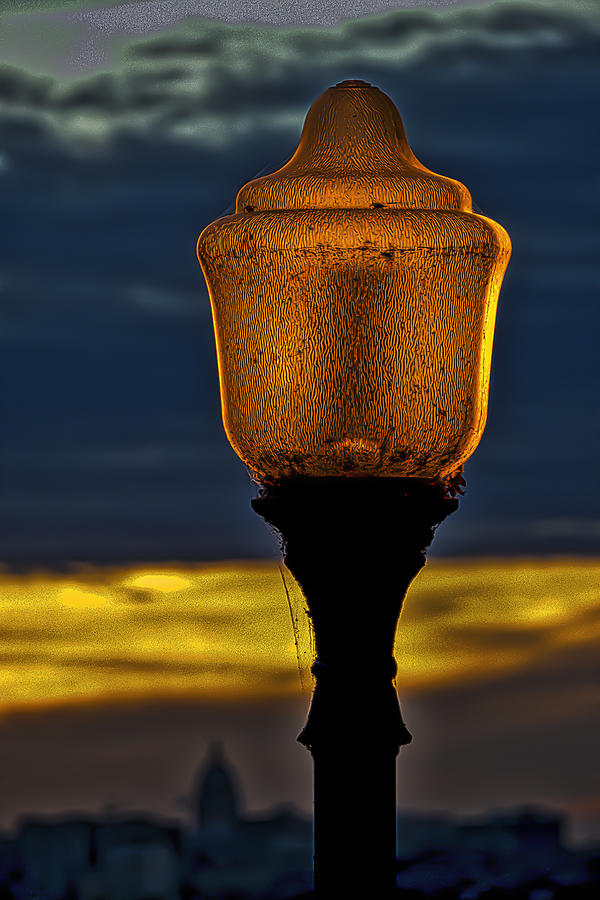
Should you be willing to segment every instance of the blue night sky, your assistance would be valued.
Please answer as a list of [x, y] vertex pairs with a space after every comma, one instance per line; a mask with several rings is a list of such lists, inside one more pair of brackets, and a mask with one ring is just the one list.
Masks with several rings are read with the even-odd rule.
[[[436, 579], [435, 563], [408, 598], [405, 663], [426, 677], [438, 659], [439, 682], [423, 688], [398, 685], [414, 743], [401, 752], [401, 802], [427, 809], [473, 810], [534, 800], [567, 809], [581, 835], [600, 835], [597, 720], [598, 596], [593, 580], [600, 537], [598, 305], [600, 10], [597, 0], [505, 0], [473, 6], [460, 2], [299, 2], [152, 0], [146, 3], [4, 0], [0, 14], [0, 418], [0, 558], [7, 570], [0, 580], [0, 828], [25, 813], [101, 809], [106, 802], [173, 815], [210, 738], [223, 738], [243, 776], [251, 809], [286, 800], [311, 809], [311, 759], [295, 741], [307, 702], [293, 692], [296, 662], [283, 588], [274, 564], [269, 606], [255, 614], [266, 593], [252, 565], [241, 566], [241, 595], [224, 578], [215, 615], [215, 586], [198, 588], [189, 610], [178, 593], [149, 592], [146, 568], [182, 573], [186, 563], [214, 561], [215, 572], [226, 559], [277, 558], [276, 541], [249, 506], [255, 489], [223, 433], [210, 305], [195, 250], [198, 233], [212, 220], [232, 210], [237, 190], [254, 176], [277, 168], [295, 151], [305, 113], [326, 87], [348, 78], [365, 79], [387, 92], [400, 109], [412, 148], [425, 166], [466, 183], [478, 209], [507, 227], [514, 249], [499, 302], [487, 430], [466, 470], [467, 494], [435, 539], [431, 556], [481, 558], [437, 561], [441, 573], [459, 568], [465, 584]], [[263, 700], [257, 663], [240, 669], [238, 649], [254, 640], [273, 668], [282, 650], [287, 627], [286, 696]], [[237, 700], [161, 693], [165, 683], [181, 688], [216, 671], [240, 682]], [[471, 674], [453, 683], [439, 659], [461, 665]], [[429, 655], [423, 662], [413, 648], [420, 621]], [[105, 568], [70, 567], [77, 562], [124, 564], [121, 576]], [[153, 641], [139, 639], [134, 622], [154, 622]], [[348, 689], [361, 689], [352, 665], [359, 648], [350, 648]], [[432, 635], [425, 627], [445, 610], [455, 611]], [[579, 556], [566, 576], [552, 556]], [[229, 658], [209, 626], [212, 620], [229, 642]]]
[[500, 299], [487, 431], [466, 472], [468, 491], [450, 525], [441, 528], [433, 549], [437, 555], [595, 552], [600, 534], [598, 378], [598, 118], [593, 112], [599, 84], [600, 17], [595, 3], [505, 2], [444, 10], [442, 2], [386, 12], [387, 2], [360, 7], [373, 15], [332, 26], [336, 7], [305, 3], [303, 25], [287, 24], [285, 8], [274, 28], [272, 4], [246, 6], [262, 24], [234, 24], [230, 5], [221, 6], [226, 23], [189, 14], [216, 15], [211, 4], [161, 3], [91, 6], [64, 2], [58, 11], [35, 14], [33, 2], [2, 18], [0, 81], [0, 174], [4, 238], [0, 247], [2, 415], [0, 515], [4, 561], [10, 566], [62, 565], [72, 561], [202, 560], [273, 555], [273, 538], [248, 506], [254, 487], [227, 442], [221, 426], [213, 335], [207, 292], [195, 255], [196, 237], [207, 223], [229, 210], [239, 187], [259, 171], [277, 168], [294, 151], [308, 105], [328, 86], [348, 77], [367, 79], [388, 93], [400, 108], [414, 152], [429, 168], [465, 182], [478, 208], [507, 227], [515, 248]]

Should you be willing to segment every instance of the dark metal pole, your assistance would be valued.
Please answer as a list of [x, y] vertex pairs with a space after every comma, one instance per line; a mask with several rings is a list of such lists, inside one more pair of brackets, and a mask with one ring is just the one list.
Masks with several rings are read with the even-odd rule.
[[265, 488], [253, 502], [254, 510], [281, 533], [285, 562], [302, 588], [314, 627], [317, 655], [313, 670], [317, 679], [307, 722], [298, 740], [310, 749], [314, 762], [314, 844], [315, 894], [321, 900], [340, 896], [386, 898], [394, 894], [396, 863], [396, 757], [400, 746], [412, 740], [401, 718], [394, 680], [396, 669], [393, 653], [396, 626], [407, 587], [425, 563], [425, 549], [431, 543], [435, 527], [457, 507], [457, 501], [448, 497], [441, 482], [417, 479], [318, 477], [290, 479]]

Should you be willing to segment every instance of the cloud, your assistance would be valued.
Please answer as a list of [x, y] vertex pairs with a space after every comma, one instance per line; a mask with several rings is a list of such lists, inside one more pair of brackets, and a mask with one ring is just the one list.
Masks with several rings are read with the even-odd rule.
[[[2, 0], [0, 8], [0, 15], [13, 15], [17, 14], [24, 15], [40, 12], [46, 13], [53, 10], [70, 9], [81, 9], [94, 8], [99, 5], [99, 0]], [[101, 0], [103, 7], [123, 5], [126, 0]]]
[[115, 601], [130, 604], [153, 604], [156, 600], [156, 594], [152, 591], [139, 588], [119, 586], [113, 589], [113, 593]]
[[578, 57], [597, 50], [600, 40], [600, 15], [588, 6], [504, 2], [488, 6], [459, 8], [452, 11], [402, 10], [342, 24], [334, 29], [225, 24], [192, 18], [179, 28], [131, 43], [124, 63], [108, 71], [69, 81], [35, 77], [12, 66], [0, 70], [0, 96], [4, 89], [9, 140], [40, 142], [44, 135], [34, 130], [32, 119], [44, 119], [39, 128], [50, 128], [65, 147], [103, 148], [119, 137], [137, 135], [151, 141], [167, 137], [215, 148], [258, 132], [297, 133], [310, 100], [330, 81], [353, 74], [375, 76], [420, 67], [427, 79], [443, 69], [446, 79], [466, 71], [497, 75], [499, 66], [505, 67], [534, 66], [538, 55]]
[[585, 540], [596, 539], [600, 538], [600, 519], [581, 517], [568, 517], [557, 517], [539, 520], [534, 522], [532, 526], [534, 531], [545, 538], [576, 538]]
[[[6, 703], [99, 697], [105, 694], [194, 690], [206, 696], [269, 690], [297, 678], [293, 634], [281, 576], [274, 563], [216, 564], [186, 568], [165, 565], [142, 569], [78, 569], [70, 574], [34, 575], [24, 578], [7, 575], [0, 581], [0, 678]], [[553, 692], [578, 688], [588, 696], [593, 687], [592, 654], [598, 628], [598, 562], [471, 562], [436, 563], [414, 584], [397, 634], [398, 680], [403, 695], [460, 690], [461, 685], [494, 695], [487, 682], [502, 684], [502, 692], [525, 675], [531, 691], [551, 685]], [[311, 665], [311, 638], [302, 595], [288, 572], [286, 580], [299, 625], [303, 666]], [[452, 608], [445, 602], [451, 588], [457, 601]], [[47, 683], [47, 672], [54, 672], [51, 690]]]
[[[211, 739], [222, 738], [239, 771], [247, 806], [255, 811], [275, 802], [293, 801], [309, 812], [312, 806], [312, 769], [309, 756], [294, 740], [306, 717], [306, 698], [289, 694], [281, 701], [266, 702], [250, 695], [241, 702], [218, 703], [195, 697], [135, 697], [125, 700], [6, 711], [0, 720], [0, 764], [6, 779], [1, 815], [6, 828], [22, 813], [63, 812], [69, 809], [100, 810], [107, 802], [166, 815], [175, 814], [174, 798], [188, 792]], [[584, 670], [597, 671], [597, 651], [572, 655], [567, 663], [580, 671], [572, 678], [563, 668], [562, 677], [552, 678], [555, 660], [549, 657], [535, 672], [497, 673], [483, 684], [439, 685], [437, 689], [408, 696], [402, 703], [404, 715], [414, 737], [413, 743], [401, 751], [398, 768], [400, 808], [408, 812], [471, 814], [535, 803], [573, 814], [579, 836], [600, 834], [600, 805], [596, 787], [598, 754], [597, 701]]]
[[[63, 658], [57, 663], [51, 655], [27, 654], [26, 658], [42, 664], [45, 662], [52, 663], [61, 667], [80, 671], [91, 670], [100, 674], [105, 672], [126, 675], [183, 675], [198, 676], [209, 679], [215, 675], [264, 675], [264, 670], [257, 668], [252, 672], [252, 667], [237, 665], [230, 662], [204, 664], [197, 661], [180, 662], [176, 660], [146, 659], [139, 659], [129, 656], [114, 656], [110, 658], [99, 655], [80, 656], [74, 655]], [[23, 654], [17, 654], [12, 658], [13, 662], [25, 659]]]
[[37, 76], [15, 66], [5, 65], [0, 65], [0, 102], [12, 105], [23, 105], [40, 106], [49, 101], [50, 93], [54, 80], [47, 76]]
[[472, 625], [448, 628], [445, 633], [449, 641], [456, 647], [465, 649], [482, 648], [486, 651], [493, 652], [518, 648], [527, 648], [532, 650], [546, 644], [553, 631], [553, 626], [545, 626], [538, 628], [525, 627], [521, 628], [512, 626], [502, 627], [497, 626], [491, 627], [484, 625]]
[[[213, 23], [206, 19], [198, 29], [204, 29], [204, 33], [192, 34], [174, 34], [141, 40], [130, 46], [128, 53], [131, 59], [162, 60], [183, 59], [190, 57], [195, 60], [201, 60], [205, 57], [217, 56], [220, 52], [222, 43], [228, 39], [232, 26]], [[237, 26], [246, 30], [250, 26]]]
[[[0, 646], [7, 648], [22, 644], [33, 648], [56, 642], [56, 634], [48, 631], [47, 626], [23, 625], [10, 626], [3, 624], [0, 628]], [[75, 627], [70, 634], [61, 635], [61, 641], [75, 645], [81, 641], [82, 631]], [[29, 653], [33, 654], [32, 658], [37, 658], [38, 650], [32, 649]], [[9, 652], [5, 648], [5, 653]]]
[[[17, 149], [21, 147], [48, 148], [56, 144], [56, 123], [48, 113], [32, 107], [9, 108], [0, 114], [0, 125], [5, 148]], [[10, 157], [6, 157], [6, 168], [10, 169]]]
[[[170, 760], [186, 751], [191, 765], [199, 760], [198, 742], [214, 735], [263, 748], [282, 730], [282, 774], [299, 751], [294, 739], [306, 714], [306, 698], [300, 697], [290, 623], [281, 579], [276, 565], [217, 564], [183, 569], [163, 565], [148, 569], [81, 569], [71, 575], [4, 576], [0, 582], [0, 674], [4, 707], [0, 723], [2, 768], [22, 786], [3, 807], [2, 816], [50, 794], [58, 779], [54, 802], [64, 811], [73, 773], [72, 766], [57, 775], [67, 747], [77, 747], [77, 760], [97, 760], [97, 746], [111, 744], [122, 768], [130, 757], [136, 778], [145, 746], [151, 748], [150, 772], [162, 747]], [[405, 718], [415, 740], [401, 752], [399, 771], [402, 807], [470, 812], [526, 802], [549, 804], [574, 812], [581, 824], [600, 812], [590, 793], [599, 754], [596, 714], [599, 699], [597, 638], [600, 621], [599, 561], [488, 561], [475, 560], [429, 565], [414, 585], [399, 634], [400, 695]], [[30, 755], [35, 752], [46, 782], [41, 795], [30, 789]], [[104, 800], [128, 801], [128, 791], [119, 796], [114, 778], [105, 773]], [[203, 736], [197, 724], [220, 699], [220, 711]], [[280, 709], [288, 724], [275, 724], [277, 706], [264, 698], [279, 693], [286, 698]], [[145, 585], [154, 602], [138, 602], [134, 585]], [[88, 789], [97, 782], [101, 768], [90, 764]], [[150, 777], [145, 802], [158, 803]], [[307, 756], [306, 802], [310, 805], [310, 764]], [[423, 606], [431, 613], [428, 620], [412, 614]], [[174, 786], [180, 765], [168, 765]], [[451, 609], [446, 601], [452, 590], [458, 601]], [[154, 736], [138, 741], [147, 726]], [[358, 690], [359, 681], [349, 680], [348, 690]]]

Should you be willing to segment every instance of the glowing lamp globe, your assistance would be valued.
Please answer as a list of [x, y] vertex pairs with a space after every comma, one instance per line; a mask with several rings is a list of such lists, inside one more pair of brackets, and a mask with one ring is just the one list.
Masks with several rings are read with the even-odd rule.
[[408, 144], [399, 112], [388, 96], [363, 81], [346, 81], [325, 91], [311, 106], [295, 156], [275, 173], [248, 182], [237, 195], [236, 213], [211, 223], [198, 238], [198, 255], [210, 293], [217, 347], [224, 426], [234, 450], [258, 480], [267, 484], [300, 476], [374, 476], [442, 479], [456, 471], [475, 450], [485, 426], [496, 303], [510, 252], [510, 238], [499, 224], [473, 212], [470, 194], [460, 182], [431, 172], [416, 159]]

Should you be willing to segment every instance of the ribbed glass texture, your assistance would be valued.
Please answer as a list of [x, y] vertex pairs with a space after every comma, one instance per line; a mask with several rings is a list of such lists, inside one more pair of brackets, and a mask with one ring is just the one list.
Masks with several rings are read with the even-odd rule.
[[471, 211], [470, 195], [461, 183], [432, 174], [416, 160], [407, 144], [399, 114], [387, 96], [362, 82], [349, 82], [328, 90], [311, 107], [297, 153], [279, 172], [247, 184], [238, 195], [237, 213], [211, 224], [199, 238], [198, 253], [209, 287], [216, 335], [224, 425], [233, 448], [258, 479], [266, 483], [297, 475], [327, 476], [340, 475], [442, 478], [456, 470], [473, 452], [484, 430], [496, 302], [510, 251], [509, 237], [499, 225]]

